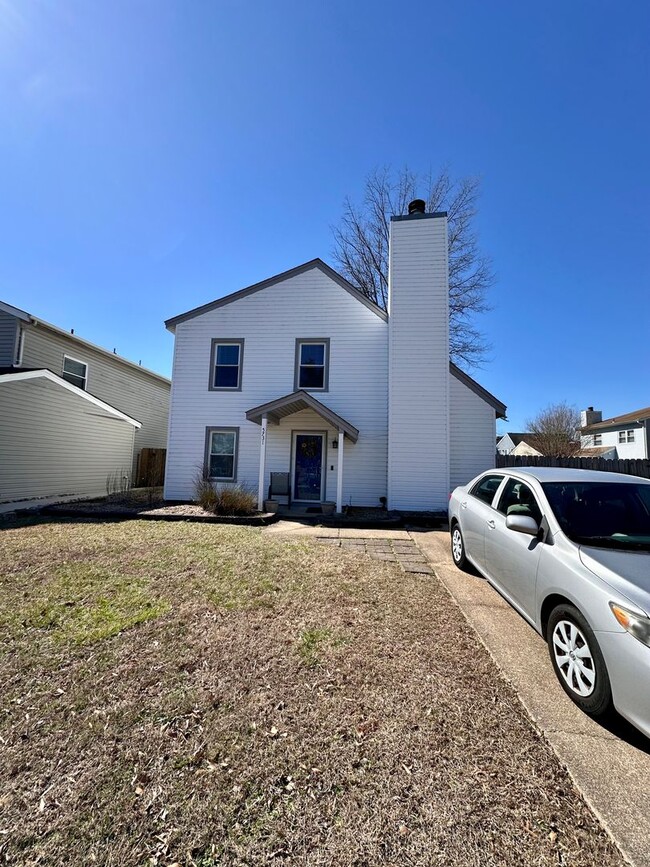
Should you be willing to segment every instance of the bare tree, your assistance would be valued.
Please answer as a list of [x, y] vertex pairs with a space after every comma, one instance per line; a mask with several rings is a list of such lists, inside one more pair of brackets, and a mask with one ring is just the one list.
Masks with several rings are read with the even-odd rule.
[[545, 456], [551, 456], [568, 457], [574, 455], [580, 448], [580, 439], [577, 431], [580, 425], [580, 416], [578, 410], [564, 402], [548, 406], [527, 422], [527, 426], [534, 438], [534, 446]]
[[418, 197], [426, 198], [428, 212], [446, 210], [448, 217], [450, 334], [450, 355], [455, 362], [464, 367], [476, 366], [482, 361], [488, 348], [480, 331], [474, 326], [474, 315], [490, 309], [486, 299], [487, 291], [494, 281], [490, 258], [480, 253], [476, 232], [473, 227], [480, 190], [479, 178], [470, 177], [453, 180], [445, 169], [438, 176], [417, 174], [406, 168], [397, 171], [389, 167], [374, 169], [366, 180], [363, 200], [359, 205], [346, 198], [340, 224], [332, 229], [335, 241], [334, 256], [338, 267], [345, 277], [368, 298], [385, 309], [388, 295], [388, 250], [390, 217], [407, 213], [409, 202]]

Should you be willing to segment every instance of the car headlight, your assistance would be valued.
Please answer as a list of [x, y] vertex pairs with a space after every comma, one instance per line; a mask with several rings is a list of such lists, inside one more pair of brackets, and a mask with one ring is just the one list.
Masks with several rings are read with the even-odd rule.
[[609, 603], [613, 614], [620, 625], [628, 632], [644, 644], [650, 647], [650, 618], [628, 610], [612, 602]]

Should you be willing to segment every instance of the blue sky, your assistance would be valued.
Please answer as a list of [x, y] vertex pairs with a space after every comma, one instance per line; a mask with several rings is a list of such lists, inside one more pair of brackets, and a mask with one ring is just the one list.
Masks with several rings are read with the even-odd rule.
[[509, 429], [518, 431], [535, 411], [558, 400], [601, 408], [607, 416], [649, 405], [648, 354], [650, 339], [650, 5], [644, 2], [431, 2], [236, 0], [0, 0], [0, 298], [164, 373], [170, 372], [173, 337], [163, 328], [163, 319], [318, 256], [331, 261], [331, 225], [338, 221], [345, 196], [359, 197], [366, 174], [376, 165], [395, 164], [426, 171], [447, 165], [455, 176], [480, 174], [484, 182], [478, 226], [483, 251], [492, 256], [498, 280], [491, 292], [492, 311], [480, 320], [492, 348], [490, 361], [473, 375], [509, 405]]

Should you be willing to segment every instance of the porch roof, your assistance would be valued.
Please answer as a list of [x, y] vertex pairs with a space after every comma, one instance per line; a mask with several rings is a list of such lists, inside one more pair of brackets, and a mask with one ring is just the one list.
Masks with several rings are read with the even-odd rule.
[[265, 414], [269, 423], [278, 424], [280, 419], [287, 416], [305, 409], [311, 409], [327, 422], [342, 432], [354, 443], [358, 440], [359, 430], [343, 418], [307, 392], [299, 390], [292, 393], [246, 411], [246, 418], [260, 425]]

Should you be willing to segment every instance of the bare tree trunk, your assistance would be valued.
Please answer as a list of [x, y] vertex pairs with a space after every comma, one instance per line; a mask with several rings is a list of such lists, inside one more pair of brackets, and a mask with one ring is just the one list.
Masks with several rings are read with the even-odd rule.
[[480, 253], [477, 236], [473, 226], [481, 184], [477, 178], [451, 179], [446, 169], [436, 176], [423, 177], [405, 168], [399, 171], [386, 167], [374, 170], [367, 178], [362, 204], [358, 205], [346, 198], [340, 224], [332, 229], [335, 243], [334, 255], [338, 268], [347, 279], [367, 297], [385, 310], [388, 298], [388, 256], [390, 217], [408, 213], [408, 204], [426, 189], [427, 212], [447, 210], [449, 233], [449, 274], [450, 356], [458, 365], [465, 367], [476, 366], [483, 360], [488, 348], [481, 333], [474, 324], [474, 316], [489, 309], [486, 299], [487, 291], [494, 281], [490, 259]]

